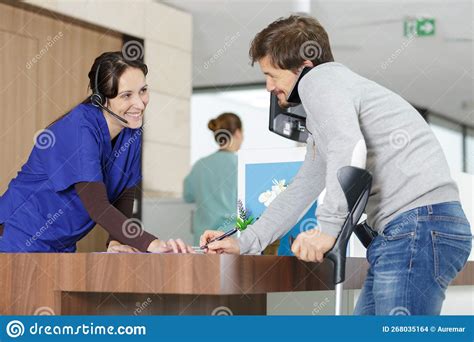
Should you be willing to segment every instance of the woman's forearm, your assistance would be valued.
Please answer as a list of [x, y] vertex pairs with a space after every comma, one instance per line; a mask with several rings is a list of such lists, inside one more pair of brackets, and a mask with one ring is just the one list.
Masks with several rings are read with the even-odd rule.
[[108, 231], [112, 239], [124, 244], [134, 247], [143, 252], [147, 251], [151, 242], [157, 238], [153, 235], [145, 231], [133, 222], [127, 221], [130, 219], [126, 215], [109, 202], [107, 195], [105, 184], [101, 182], [82, 182], [75, 184], [75, 189], [91, 219]]

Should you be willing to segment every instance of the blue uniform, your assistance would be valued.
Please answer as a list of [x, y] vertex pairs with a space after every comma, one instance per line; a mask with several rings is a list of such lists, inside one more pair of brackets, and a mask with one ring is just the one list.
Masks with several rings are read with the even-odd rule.
[[0, 240], [0, 252], [75, 252], [77, 242], [95, 226], [74, 188], [74, 184], [80, 182], [102, 182], [106, 185], [108, 197], [111, 202], [118, 198], [123, 190], [137, 185], [141, 178], [141, 152], [142, 130], [125, 128], [119, 134], [113, 147], [109, 130], [102, 111], [90, 104], [79, 104], [69, 114], [45, 130], [37, 137], [35, 145], [28, 159], [15, 179], [11, 181], [7, 190], [0, 198], [0, 223], [4, 223], [4, 233]]

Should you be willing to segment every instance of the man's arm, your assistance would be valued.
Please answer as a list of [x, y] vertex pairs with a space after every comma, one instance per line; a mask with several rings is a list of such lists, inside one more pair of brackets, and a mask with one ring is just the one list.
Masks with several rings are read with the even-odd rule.
[[241, 254], [255, 254], [259, 253], [267, 246], [290, 230], [301, 216], [317, 198], [324, 188], [325, 170], [325, 165], [316, 148], [311, 137], [307, 140], [307, 150], [304, 162], [293, 181], [284, 192], [278, 195], [262, 215], [257, 222], [247, 228], [240, 237], [239, 244]]
[[299, 87], [299, 93], [308, 116], [314, 120], [314, 139], [324, 148], [326, 157], [326, 170], [325, 175], [326, 195], [322, 204], [318, 206], [316, 213], [318, 222], [318, 227], [323, 233], [337, 238], [347, 214], [347, 202], [337, 178], [337, 171], [344, 166], [354, 166], [365, 169], [367, 150], [365, 141], [360, 128], [358, 115], [354, 98], [354, 91], [349, 91], [344, 83], [336, 77], [322, 80], [309, 77], [302, 80]]

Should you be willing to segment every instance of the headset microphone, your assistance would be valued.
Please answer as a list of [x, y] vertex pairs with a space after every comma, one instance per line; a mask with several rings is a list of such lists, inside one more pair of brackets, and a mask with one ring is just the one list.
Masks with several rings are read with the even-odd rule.
[[128, 125], [128, 121], [104, 106], [103, 107], [104, 100], [103, 96], [100, 93], [98, 89], [98, 78], [99, 74], [100, 64], [99, 64], [96, 71], [95, 78], [94, 88], [93, 89], [93, 93], [90, 98], [91, 103], [96, 107], [99, 107], [106, 111], [110, 114], [115, 118]]

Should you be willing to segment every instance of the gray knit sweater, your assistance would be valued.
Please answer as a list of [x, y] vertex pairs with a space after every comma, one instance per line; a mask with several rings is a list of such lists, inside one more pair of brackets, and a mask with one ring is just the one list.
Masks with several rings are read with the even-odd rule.
[[288, 188], [275, 199], [256, 223], [246, 229], [239, 238], [240, 250], [242, 254], [260, 253], [265, 247], [288, 232], [322, 191], [326, 190], [323, 203], [318, 203], [316, 214], [320, 231], [337, 237], [347, 213], [347, 204], [337, 179], [337, 170], [343, 166], [350, 165], [367, 169], [373, 174], [373, 185], [366, 210], [369, 225], [381, 233], [387, 223], [403, 212], [420, 206], [449, 201], [459, 201], [458, 189], [450, 174], [448, 165], [439, 143], [427, 124], [416, 110], [403, 98], [382, 86], [355, 73], [340, 63], [331, 62], [314, 67], [301, 81], [298, 89], [307, 117], [307, 127], [310, 133], [307, 143], [307, 153], [303, 164], [295, 178]]

